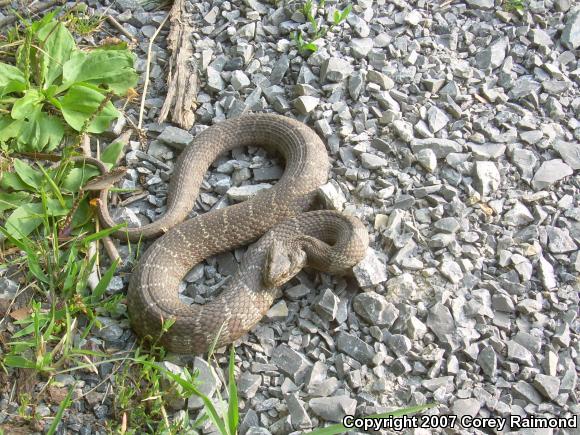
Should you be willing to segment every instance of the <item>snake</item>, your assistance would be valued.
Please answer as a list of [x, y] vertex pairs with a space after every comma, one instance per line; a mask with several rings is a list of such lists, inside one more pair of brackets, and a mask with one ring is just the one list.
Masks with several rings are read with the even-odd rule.
[[[127, 312], [132, 329], [141, 337], [155, 341], [171, 352], [200, 354], [231, 343], [244, 335], [261, 320], [279, 294], [279, 288], [306, 267], [330, 273], [342, 274], [347, 272], [363, 258], [369, 242], [365, 226], [359, 219], [331, 210], [310, 210], [317, 198], [317, 189], [328, 180], [330, 165], [325, 146], [320, 137], [307, 125], [288, 117], [266, 113], [251, 113], [216, 123], [199, 133], [178, 157], [169, 183], [166, 212], [156, 220], [143, 226], [113, 231], [113, 236], [131, 241], [157, 238], [140, 258], [131, 275], [127, 295]], [[275, 185], [259, 192], [246, 201], [187, 218], [195, 204], [204, 175], [218, 156], [235, 148], [246, 146], [262, 147], [282, 155], [285, 162], [284, 173]], [[205, 304], [187, 304], [179, 298], [179, 285], [190, 270], [204, 259], [250, 244], [238, 268], [217, 296]], [[108, 212], [107, 188], [100, 192], [98, 211], [100, 221], [108, 228], [117, 225]]]

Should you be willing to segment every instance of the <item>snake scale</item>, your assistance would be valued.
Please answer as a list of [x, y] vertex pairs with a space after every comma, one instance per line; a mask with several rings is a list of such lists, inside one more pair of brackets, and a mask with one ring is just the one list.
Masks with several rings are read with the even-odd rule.
[[[127, 297], [128, 313], [132, 327], [140, 336], [157, 338], [162, 328], [162, 320], [173, 319], [175, 323], [162, 336], [160, 343], [169, 350], [182, 353], [204, 353], [214, 342], [218, 347], [232, 342], [243, 335], [259, 321], [270, 307], [277, 295], [278, 287], [292, 278], [306, 265], [332, 273], [340, 273], [350, 268], [361, 260], [368, 244], [368, 235], [364, 226], [358, 219], [330, 211], [304, 212], [312, 205], [317, 188], [327, 180], [330, 166], [324, 144], [310, 128], [300, 122], [278, 115], [261, 113], [246, 115], [218, 123], [200, 133], [178, 158], [169, 186], [166, 213], [156, 221], [141, 227], [119, 231], [113, 236], [133, 241], [160, 236], [142, 256], [131, 277]], [[205, 173], [218, 155], [240, 146], [259, 146], [280, 153], [287, 163], [282, 177], [272, 188], [262, 191], [247, 201], [185, 220], [193, 207]], [[248, 244], [262, 237], [247, 251], [237, 272], [213, 300], [205, 304], [188, 305], [180, 301], [178, 294], [179, 284], [194, 265], [211, 256]], [[108, 212], [107, 191], [103, 190], [100, 197], [99, 219], [107, 227], [115, 225]]]

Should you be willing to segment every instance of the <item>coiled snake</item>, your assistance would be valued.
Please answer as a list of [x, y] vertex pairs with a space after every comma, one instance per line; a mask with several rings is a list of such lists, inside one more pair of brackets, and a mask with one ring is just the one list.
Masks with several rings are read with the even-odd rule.
[[[162, 329], [162, 320], [173, 319], [174, 323], [160, 341], [169, 350], [184, 353], [203, 353], [215, 341], [218, 347], [232, 342], [244, 334], [260, 320], [273, 303], [278, 287], [292, 278], [306, 265], [335, 274], [350, 268], [361, 260], [368, 244], [367, 232], [360, 220], [330, 211], [303, 212], [311, 206], [317, 188], [327, 180], [329, 165], [327, 153], [321, 140], [310, 128], [299, 122], [279, 115], [267, 114], [251, 114], [221, 122], [200, 133], [178, 158], [168, 191], [167, 211], [161, 218], [150, 224], [117, 232], [114, 236], [133, 240], [160, 236], [143, 255], [131, 276], [127, 298], [128, 313], [132, 327], [141, 336], [157, 337]], [[279, 152], [287, 162], [284, 174], [275, 186], [259, 193], [249, 200], [184, 221], [194, 205], [204, 174], [218, 155], [240, 146], [260, 146]], [[178, 297], [179, 283], [194, 265], [206, 258], [250, 243], [265, 235], [246, 252], [239, 269], [216, 298], [204, 305], [185, 305]], [[99, 219], [108, 227], [115, 225], [107, 210], [107, 193], [105, 189], [100, 196]]]

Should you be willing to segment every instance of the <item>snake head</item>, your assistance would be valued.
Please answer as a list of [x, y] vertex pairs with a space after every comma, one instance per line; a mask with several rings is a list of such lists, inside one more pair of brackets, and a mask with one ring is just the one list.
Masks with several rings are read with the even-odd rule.
[[278, 287], [287, 282], [297, 274], [307, 264], [307, 257], [306, 252], [299, 247], [294, 245], [278, 241], [273, 241], [267, 251], [266, 258], [262, 277], [264, 284], [268, 287]]

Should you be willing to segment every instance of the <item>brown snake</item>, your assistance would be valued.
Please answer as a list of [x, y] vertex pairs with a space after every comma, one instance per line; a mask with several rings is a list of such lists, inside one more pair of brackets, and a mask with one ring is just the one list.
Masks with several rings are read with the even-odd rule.
[[[178, 158], [168, 191], [167, 212], [157, 221], [139, 228], [130, 228], [113, 234], [118, 238], [135, 240], [160, 236], [143, 255], [131, 277], [127, 298], [128, 313], [133, 329], [141, 336], [158, 337], [162, 328], [162, 320], [172, 319], [176, 321], [159, 341], [169, 350], [184, 353], [204, 353], [214, 341], [218, 347], [232, 342], [244, 334], [258, 322], [273, 303], [278, 287], [292, 278], [305, 266], [333, 273], [344, 272], [361, 260], [368, 244], [368, 235], [364, 226], [358, 219], [330, 211], [303, 212], [311, 206], [317, 188], [327, 180], [329, 164], [324, 144], [310, 128], [299, 122], [282, 116], [270, 114], [251, 114], [222, 122], [201, 132]], [[260, 146], [281, 153], [287, 163], [284, 174], [275, 186], [259, 193], [245, 202], [209, 212], [183, 222], [193, 207], [205, 173], [217, 156], [234, 148], [243, 146]], [[249, 248], [242, 261], [240, 268], [217, 297], [203, 305], [185, 305], [178, 297], [179, 284], [194, 265], [206, 258], [250, 243], [264, 235], [261, 239]], [[115, 225], [107, 210], [107, 189], [100, 194], [99, 219], [108, 227]]]

